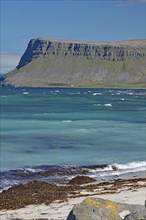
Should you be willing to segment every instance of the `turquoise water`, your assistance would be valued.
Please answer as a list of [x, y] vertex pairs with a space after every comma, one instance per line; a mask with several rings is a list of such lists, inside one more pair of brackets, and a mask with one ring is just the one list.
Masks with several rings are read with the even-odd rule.
[[85, 165], [100, 164], [123, 163], [127, 163], [135, 161], [145, 161], [145, 111], [146, 107], [145, 98], [145, 90], [135, 89], [83, 89], [51, 88], [47, 89], [33, 88], [1, 88], [1, 168], [4, 170], [15, 169], [23, 167], [46, 165]]

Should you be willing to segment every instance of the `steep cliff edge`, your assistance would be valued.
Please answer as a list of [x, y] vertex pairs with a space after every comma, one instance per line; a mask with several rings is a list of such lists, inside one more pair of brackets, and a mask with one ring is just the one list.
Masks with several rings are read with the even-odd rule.
[[144, 84], [145, 80], [145, 40], [141, 40], [117, 42], [108, 42], [102, 43], [73, 41], [55, 40], [39, 38], [30, 40], [27, 48], [18, 65], [15, 70], [7, 74], [4, 83], [19, 86], [39, 86], [62, 85], [72, 85], [72, 84], [81, 86], [104, 85], [109, 85], [116, 84], [114, 85], [129, 84]]

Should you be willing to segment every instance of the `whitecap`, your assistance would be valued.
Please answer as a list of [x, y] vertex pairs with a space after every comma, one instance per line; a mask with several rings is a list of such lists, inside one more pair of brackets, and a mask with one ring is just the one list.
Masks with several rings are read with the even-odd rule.
[[105, 105], [103, 106], [112, 107], [112, 104], [108, 103], [107, 104], [103, 104]]
[[92, 95], [96, 96], [97, 95], [102, 95], [102, 93], [93, 93]]
[[94, 104], [94, 106], [102, 106], [102, 104]]
[[28, 92], [24, 92], [21, 94], [27, 95], [30, 93]]
[[31, 168], [23, 168], [25, 169], [21, 169], [25, 172], [33, 172], [31, 173], [41, 172], [42, 170], [41, 169]]
[[143, 168], [141, 169], [146, 168], [146, 161], [141, 161], [135, 162], [136, 161], [124, 164], [117, 164], [119, 163], [111, 165], [116, 167], [116, 168], [121, 170], [132, 169]]
[[63, 122], [68, 123], [72, 122], [72, 120], [63, 120]]
[[82, 132], [87, 132], [89, 130], [87, 129], [82, 128], [78, 130]]
[[134, 173], [138, 172], [142, 172], [146, 170], [146, 161], [136, 161], [132, 162], [123, 164], [115, 163], [111, 164], [104, 168], [99, 168], [92, 170], [94, 169], [88, 169], [91, 174], [90, 175], [92, 178], [94, 175], [94, 178], [103, 177], [117, 176], [130, 174], [130, 173], [134, 175]]

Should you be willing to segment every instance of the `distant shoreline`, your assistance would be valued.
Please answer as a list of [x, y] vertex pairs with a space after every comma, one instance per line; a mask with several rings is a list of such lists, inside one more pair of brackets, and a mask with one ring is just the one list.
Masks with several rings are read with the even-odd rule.
[[113, 84], [109, 85], [105, 84], [106, 85], [102, 84], [98, 84], [96, 85], [94, 84], [90, 84], [87, 86], [83, 84], [77, 84], [79, 85], [75, 84], [70, 85], [68, 84], [49, 84], [51, 85], [43, 86], [37, 86], [33, 85], [27, 86], [23, 85], [19, 86], [13, 85], [2, 85], [0, 88], [45, 88], [43, 89], [48, 88], [70, 88], [79, 89], [81, 88], [86, 89], [90, 88], [95, 89], [111, 89], [109, 88], [114, 89], [146, 89], [146, 84], [136, 84], [138, 85], [132, 84], [133, 85], [129, 84], [119, 84], [121, 85]]

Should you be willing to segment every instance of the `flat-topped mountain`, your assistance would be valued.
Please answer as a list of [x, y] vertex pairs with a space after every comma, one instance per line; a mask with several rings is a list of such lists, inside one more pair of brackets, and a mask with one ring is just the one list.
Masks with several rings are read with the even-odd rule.
[[50, 39], [38, 38], [30, 40], [29, 44], [16, 69], [7, 74], [4, 83], [19, 86], [40, 86], [63, 85], [87, 86], [114, 85], [124, 85], [122, 84], [140, 85], [144, 84], [145, 80], [145, 40], [136, 40], [116, 42], [91, 42], [73, 41]]

